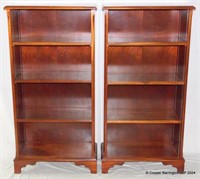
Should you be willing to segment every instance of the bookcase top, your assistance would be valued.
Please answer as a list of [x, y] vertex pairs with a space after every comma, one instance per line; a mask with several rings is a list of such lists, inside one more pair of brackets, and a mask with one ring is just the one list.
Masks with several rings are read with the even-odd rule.
[[197, 9], [193, 6], [105, 6], [104, 5], [103, 10], [194, 10]]
[[44, 10], [96, 10], [96, 7], [94, 6], [6, 6], [5, 5], [4, 10], [41, 10], [39, 9]]

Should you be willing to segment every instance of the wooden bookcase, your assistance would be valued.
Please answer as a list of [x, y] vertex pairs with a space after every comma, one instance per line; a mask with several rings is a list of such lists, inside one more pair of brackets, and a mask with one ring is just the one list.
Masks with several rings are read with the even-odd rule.
[[178, 172], [184, 172], [183, 143], [187, 80], [190, 39], [192, 16], [192, 12], [195, 8], [190, 6], [154, 7], [108, 7], [104, 7], [105, 17], [105, 60], [104, 111], [104, 142], [102, 145], [102, 172], [107, 173], [110, 167], [117, 165], [121, 165], [125, 162], [144, 161], [161, 162], [164, 164], [170, 164], [177, 168]]
[[21, 173], [21, 168], [29, 164], [34, 164], [39, 161], [54, 161], [73, 162], [77, 165], [84, 165], [90, 169], [92, 173], [96, 173], [97, 168], [96, 163], [95, 124], [95, 92], [94, 51], [95, 44], [94, 31], [94, 23], [95, 7], [79, 7], [21, 6], [10, 6], [4, 8], [7, 10], [10, 45], [10, 49], [13, 97], [16, 144], [16, 157], [14, 161], [15, 173]]

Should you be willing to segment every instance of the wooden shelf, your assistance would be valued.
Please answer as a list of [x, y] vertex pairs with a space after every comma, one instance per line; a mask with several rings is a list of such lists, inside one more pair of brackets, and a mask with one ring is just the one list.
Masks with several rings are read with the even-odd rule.
[[22, 123], [91, 123], [92, 121], [93, 120], [81, 119], [77, 119], [79, 120], [75, 119], [69, 119], [71, 120], [67, 119], [17, 119], [17, 122]]
[[[92, 31], [91, 12], [91, 8], [77, 7], [76, 11], [75, 8], [70, 9], [64, 9], [67, 7], [59, 8], [53, 7], [52, 9], [48, 8], [39, 8], [41, 7], [35, 8], [30, 8], [26, 9], [26, 7], [22, 8], [18, 7], [20, 8], [16, 10], [11, 9], [10, 14], [12, 26], [12, 39], [11, 37], [12, 46], [19, 45], [28, 45], [63, 46], [91, 46], [93, 41], [92, 36]], [[6, 8], [10, 10], [10, 7]], [[76, 17], [76, 20], [73, 19]]]
[[148, 120], [150, 119], [146, 120], [127, 120], [123, 119], [119, 120], [109, 120], [108, 118], [107, 124], [179, 124], [183, 123], [179, 120], [172, 120], [174, 119], [170, 120], [166, 119], [154, 120], [155, 119], [151, 120], [153, 119]]
[[130, 74], [131, 73], [126, 74], [122, 73], [108, 73], [108, 85], [183, 85], [186, 83], [176, 74], [172, 74], [154, 73], [156, 74], [150, 73]]
[[20, 122], [91, 122], [91, 109], [89, 108], [66, 108], [35, 108], [33, 109], [24, 109], [22, 113], [18, 115], [18, 117], [17, 121]]
[[126, 161], [130, 160], [135, 161], [139, 160], [141, 161], [150, 159], [154, 159], [155, 160], [156, 158], [160, 159], [171, 158], [175, 158], [179, 155], [178, 154], [173, 146], [169, 144], [168, 145], [156, 144], [151, 143], [142, 145], [143, 144], [138, 144], [122, 143], [108, 143], [107, 146], [107, 158], [112, 159], [125, 159]]
[[[174, 111], [177, 111], [178, 116], [182, 116], [180, 112], [183, 106], [178, 106], [181, 102], [182, 90], [184, 86], [176, 85], [126, 85], [128, 86], [122, 85], [107, 86], [108, 90], [107, 97], [107, 109], [113, 111], [117, 112], [118, 110], [123, 112], [122, 113], [119, 119], [125, 119], [123, 118], [132, 119], [136, 117], [140, 119], [145, 119], [145, 117], [160, 119], [164, 118], [174, 119]], [[135, 112], [140, 113], [141, 111], [141, 116], [134, 116]], [[110, 116], [108, 113], [108, 119], [112, 115], [118, 117], [118, 114], [115, 115], [111, 113]], [[179, 93], [179, 97], [177, 97], [176, 93]], [[160, 118], [159, 115], [163, 115]]]
[[20, 153], [20, 158], [28, 158], [53, 159], [88, 159], [92, 157], [92, 144], [90, 143], [75, 143], [59, 144], [53, 143], [48, 144], [32, 143], [25, 143]]
[[132, 109], [108, 109], [107, 114], [108, 114], [107, 119], [107, 123], [110, 124], [114, 123], [124, 124], [122, 123], [144, 124], [180, 124], [181, 122], [180, 117], [179, 119], [175, 113], [174, 115], [173, 109], [169, 110], [148, 110], [140, 109], [136, 110]]
[[73, 34], [70, 34], [73, 36], [65, 37], [61, 37], [43, 36], [37, 36], [31, 37], [33, 36], [27, 37], [15, 38], [13, 41], [12, 45], [14, 46], [17, 45], [46, 45], [53, 46], [57, 45], [64, 46], [90, 46], [91, 44], [91, 40], [90, 36], [88, 37], [79, 37], [75, 38], [74, 39]]
[[149, 37], [138, 37], [140, 38], [132, 37], [109, 37], [108, 40], [108, 45], [111, 46], [171, 46], [185, 46], [187, 45], [187, 41], [181, 38], [175, 37], [156, 37], [157, 38]]
[[107, 29], [108, 32], [107, 37], [107, 42], [109, 46], [155, 46], [178, 45], [182, 45], [186, 46], [188, 42], [186, 29], [185, 27], [187, 22], [186, 22], [185, 18], [187, 18], [187, 10], [183, 9], [179, 11], [175, 9], [158, 9], [154, 10], [150, 9], [139, 9], [141, 10], [134, 9], [108, 10], [108, 21], [109, 25]]
[[91, 72], [72, 71], [73, 72], [67, 71], [69, 72], [58, 72], [52, 71], [46, 72], [48, 71], [43, 72], [39, 71], [32, 71], [28, 72], [23, 72], [23, 73], [21, 76], [20, 74], [16, 75], [15, 82], [16, 83], [91, 83]]

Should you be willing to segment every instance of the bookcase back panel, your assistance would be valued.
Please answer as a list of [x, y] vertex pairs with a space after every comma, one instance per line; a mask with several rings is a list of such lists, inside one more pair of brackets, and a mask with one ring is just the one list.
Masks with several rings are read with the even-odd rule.
[[91, 28], [91, 20], [90, 11], [80, 11], [72, 10], [68, 11], [64, 10], [20, 10], [16, 11], [11, 11], [11, 17], [13, 22], [16, 21], [15, 24], [17, 25], [13, 25], [13, 30], [19, 33], [14, 33], [13, 36], [13, 40], [21, 41], [23, 38], [27, 38], [28, 37], [33, 38], [32, 41], [34, 41], [34, 37], [40, 37], [40, 41], [41, 40], [46, 37], [51, 38], [49, 37], [54, 37], [62, 39], [62, 38], [67, 37], [71, 37], [75, 39], [85, 38], [90, 41], [91, 37], [90, 38]]
[[123, 85], [125, 86], [109, 86], [108, 89], [108, 109], [136, 109], [140, 110], [141, 109], [162, 110], [162, 109], [166, 110], [170, 109], [173, 110], [175, 106], [176, 96], [176, 86], [161, 86], [163, 85], [155, 86], [148, 85], [146, 86], [141, 85], [135, 86], [127, 86]]
[[33, 72], [31, 73], [38, 72], [64, 72], [68, 71], [69, 72], [78, 71], [82, 72], [86, 71], [87, 72], [91, 72], [91, 51], [90, 47], [77, 47], [57, 46], [59, 47], [51, 46], [20, 46], [22, 47], [18, 47], [18, 49], [20, 53], [20, 57], [21, 67], [20, 71], [18, 73], [22, 73]]
[[176, 125], [168, 124], [119, 124], [108, 124], [107, 135], [107, 141], [110, 143], [129, 143], [133, 145], [140, 146], [144, 145], [148, 146], [150, 145], [154, 146], [159, 145], [157, 146], [168, 145], [172, 145], [174, 139], [173, 138], [173, 134], [174, 126]]
[[[187, 23], [183, 17], [188, 15], [186, 10], [180, 10], [182, 11], [174, 10], [153, 10], [155, 11], [147, 10], [131, 10], [127, 11], [119, 10], [121, 11], [113, 10], [108, 12], [108, 25], [109, 41], [113, 41], [112, 37], [113, 38], [135, 38], [136, 41], [150, 41], [154, 39], [159, 42], [159, 38], [167, 40], [179, 41], [179, 37], [184, 38], [181, 40], [185, 40], [186, 36], [186, 27]], [[129, 40], [131, 39], [126, 39]]]
[[19, 84], [20, 87], [21, 85], [22, 91], [21, 89], [22, 95], [22, 103], [24, 108], [28, 109], [32, 109], [49, 108], [49, 109], [54, 108], [91, 108], [91, 88], [90, 84]]
[[91, 124], [77, 123], [22, 123], [22, 124], [25, 128], [24, 127], [25, 137], [25, 143], [33, 143], [48, 144], [53, 143], [51, 144], [66, 143], [74, 143], [78, 142], [82, 143], [87, 142], [91, 142], [91, 133], [92, 129], [91, 128]]
[[[162, 46], [141, 47], [137, 46], [139, 47], [111, 47], [109, 48], [108, 57], [108, 73], [144, 73], [166, 73], [166, 75], [172, 73], [177, 73], [177, 65], [179, 61], [179, 56], [183, 56], [185, 53], [184, 47], [170, 46], [160, 47]], [[184, 68], [184, 63], [179, 66], [179, 68]], [[183, 74], [179, 73], [182, 78]]]

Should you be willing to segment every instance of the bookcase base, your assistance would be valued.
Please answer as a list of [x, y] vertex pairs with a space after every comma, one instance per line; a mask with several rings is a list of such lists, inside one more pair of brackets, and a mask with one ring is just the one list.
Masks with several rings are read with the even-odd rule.
[[74, 164], [78, 166], [83, 165], [89, 169], [91, 173], [97, 173], [97, 163], [96, 159], [77, 160], [51, 160], [53, 161], [43, 160], [27, 159], [22, 159], [16, 158], [14, 161], [14, 172], [15, 174], [19, 174], [21, 173], [21, 169], [27, 165], [35, 165], [37, 161], [38, 163], [39, 161], [52, 162], [74, 162]]

